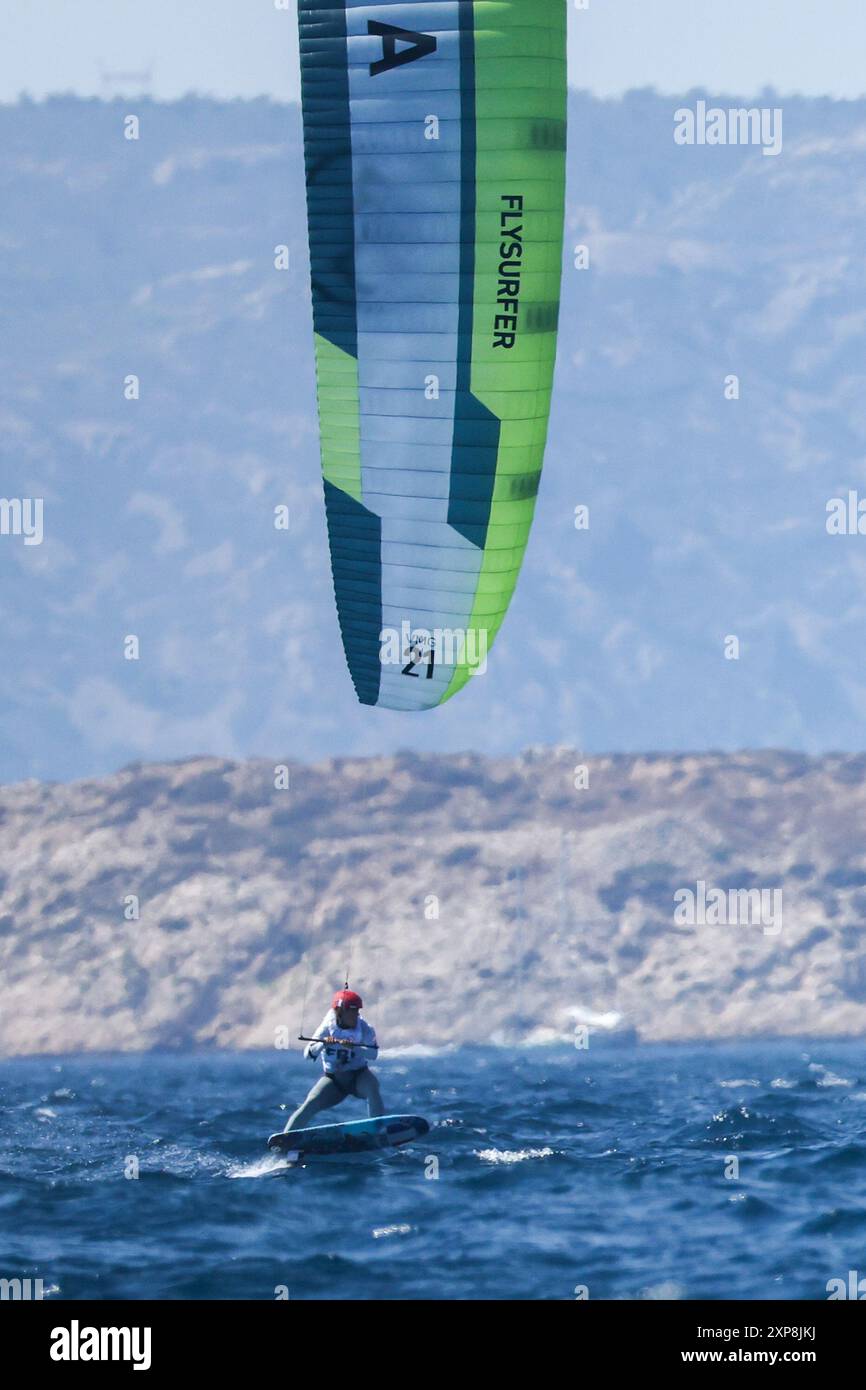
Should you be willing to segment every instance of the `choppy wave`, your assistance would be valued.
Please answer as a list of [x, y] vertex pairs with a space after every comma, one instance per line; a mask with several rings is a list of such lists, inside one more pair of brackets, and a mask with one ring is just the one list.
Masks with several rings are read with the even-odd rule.
[[[410, 1049], [383, 1057], [379, 1071], [388, 1110], [426, 1115], [432, 1128], [418, 1144], [393, 1152], [293, 1163], [263, 1147], [310, 1085], [313, 1070], [294, 1055], [276, 1054], [22, 1060], [0, 1064], [0, 1242], [4, 1250], [3, 1277], [41, 1278], [58, 1298], [274, 1299], [276, 1289], [294, 1299], [575, 1299], [681, 1298], [825, 1299], [829, 1280], [862, 1267], [866, 1227], [866, 1059], [859, 1044], [799, 1043], [636, 1047], [593, 1040], [590, 1048]], [[348, 1101], [322, 1122], [362, 1115], [360, 1103]]]

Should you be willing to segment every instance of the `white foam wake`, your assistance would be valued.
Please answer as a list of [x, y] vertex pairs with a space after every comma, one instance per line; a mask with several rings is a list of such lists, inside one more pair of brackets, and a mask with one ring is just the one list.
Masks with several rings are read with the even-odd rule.
[[550, 1146], [538, 1149], [528, 1149], [513, 1151], [502, 1151], [495, 1149], [488, 1149], [475, 1152], [475, 1156], [485, 1162], [496, 1164], [512, 1164], [534, 1159], [540, 1159], [555, 1155], [555, 1151]]

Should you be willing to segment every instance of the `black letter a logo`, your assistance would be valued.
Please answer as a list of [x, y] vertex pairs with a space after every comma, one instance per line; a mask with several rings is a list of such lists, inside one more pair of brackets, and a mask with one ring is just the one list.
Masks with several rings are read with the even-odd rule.
[[[368, 33], [382, 37], [383, 43], [384, 58], [370, 65], [370, 75], [374, 76], [428, 55], [437, 50], [437, 39], [433, 36], [419, 33], [371, 20], [368, 24]], [[396, 46], [398, 41], [412, 46], [398, 52]]]

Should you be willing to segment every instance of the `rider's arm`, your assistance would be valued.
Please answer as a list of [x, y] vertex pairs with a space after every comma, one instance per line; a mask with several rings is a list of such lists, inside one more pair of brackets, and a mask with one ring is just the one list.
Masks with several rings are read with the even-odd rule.
[[[304, 1050], [304, 1057], [310, 1059], [315, 1059], [319, 1057], [323, 1049], [323, 1043], [317, 1041], [308, 1043]], [[313, 1035], [316, 1039], [324, 1038], [330, 1035], [331, 1029], [331, 1016], [329, 1012], [323, 1021], [315, 1031]]]
[[365, 1049], [366, 1059], [369, 1061], [375, 1060], [378, 1055], [378, 1044], [375, 1030], [363, 1019], [363, 1032], [362, 1041], [367, 1045]]

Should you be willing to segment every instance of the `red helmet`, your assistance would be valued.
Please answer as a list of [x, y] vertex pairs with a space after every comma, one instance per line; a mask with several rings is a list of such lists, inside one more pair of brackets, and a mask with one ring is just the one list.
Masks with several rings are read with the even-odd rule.
[[335, 993], [332, 1000], [332, 1009], [337, 1010], [341, 1008], [356, 1008], [360, 1010], [363, 1006], [363, 1002], [360, 996], [352, 990], [344, 989]]

